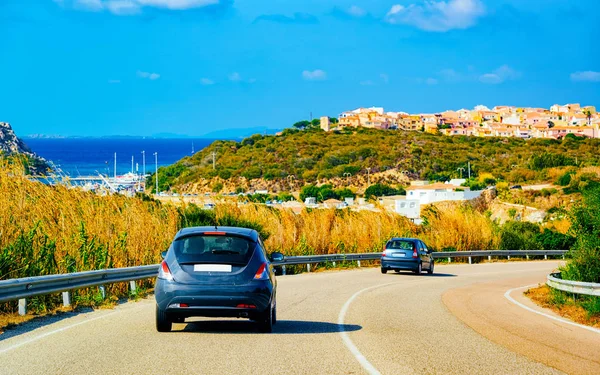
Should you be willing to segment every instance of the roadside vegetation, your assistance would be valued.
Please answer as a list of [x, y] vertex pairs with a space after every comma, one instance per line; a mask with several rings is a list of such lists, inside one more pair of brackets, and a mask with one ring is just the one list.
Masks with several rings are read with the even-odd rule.
[[[571, 224], [569, 232], [573, 242], [568, 255], [569, 259], [565, 265], [559, 268], [562, 279], [576, 281], [600, 283], [600, 183], [589, 183], [583, 190], [583, 199], [572, 207], [569, 213]], [[527, 292], [528, 296], [542, 306], [551, 308], [566, 317], [582, 323], [600, 327], [600, 297], [574, 294], [553, 289], [545, 285]]]

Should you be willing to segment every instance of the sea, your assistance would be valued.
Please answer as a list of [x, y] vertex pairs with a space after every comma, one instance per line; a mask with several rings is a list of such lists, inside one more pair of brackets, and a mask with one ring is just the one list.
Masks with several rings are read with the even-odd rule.
[[[201, 150], [212, 143], [215, 139], [195, 139], [191, 138], [179, 139], [141, 138], [27, 138], [22, 140], [38, 155], [54, 163], [66, 174], [71, 177], [106, 175], [112, 176], [114, 172], [115, 158], [116, 152], [116, 163], [117, 175], [133, 172], [140, 174], [144, 172], [143, 153], [145, 151], [145, 173], [152, 173], [158, 167], [170, 165], [183, 158]], [[158, 153], [156, 160], [154, 153]]]

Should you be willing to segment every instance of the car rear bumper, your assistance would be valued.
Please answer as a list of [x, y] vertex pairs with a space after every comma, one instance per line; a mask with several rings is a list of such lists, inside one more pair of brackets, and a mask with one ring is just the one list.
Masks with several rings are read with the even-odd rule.
[[399, 260], [395, 258], [391, 259], [386, 257], [387, 258], [381, 258], [381, 268], [388, 269], [411, 270], [417, 270], [420, 260], [412, 258]]
[[[250, 284], [241, 286], [196, 285], [184, 284], [158, 279], [155, 288], [155, 298], [160, 309], [165, 311], [168, 315], [184, 317], [200, 316], [213, 317], [252, 317], [256, 314], [267, 310], [272, 302], [273, 288], [269, 281], [256, 281]], [[181, 303], [186, 305], [189, 307], [181, 307]]]

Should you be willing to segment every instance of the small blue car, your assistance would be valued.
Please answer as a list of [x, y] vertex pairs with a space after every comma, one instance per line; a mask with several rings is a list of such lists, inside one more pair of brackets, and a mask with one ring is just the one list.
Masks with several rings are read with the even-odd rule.
[[427, 270], [428, 274], [433, 274], [434, 270], [434, 260], [432, 256], [432, 252], [427, 247], [421, 240], [413, 238], [391, 238], [386, 244], [381, 257], [381, 271], [384, 275], [389, 269], [398, 272], [402, 270], [410, 270], [417, 274], [421, 274], [423, 270]]

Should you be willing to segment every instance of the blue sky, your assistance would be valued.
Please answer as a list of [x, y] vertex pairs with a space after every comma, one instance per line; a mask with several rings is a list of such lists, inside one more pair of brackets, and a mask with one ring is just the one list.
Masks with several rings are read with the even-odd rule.
[[0, 0], [0, 121], [10, 121], [18, 134], [105, 135], [115, 134], [148, 135], [163, 132], [199, 135], [219, 129], [256, 127], [283, 128], [311, 114], [336, 116], [339, 112], [362, 106], [382, 106], [392, 111], [432, 112], [486, 105], [543, 106], [571, 102], [600, 106], [600, 25], [596, 18], [600, 8], [599, 0], [390, 0], [331, 0]]

